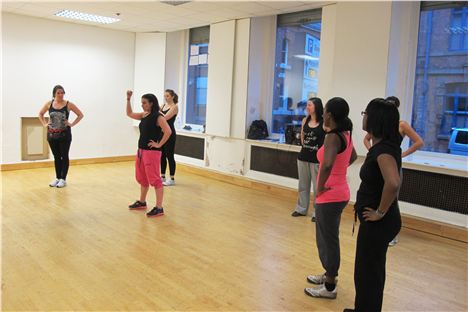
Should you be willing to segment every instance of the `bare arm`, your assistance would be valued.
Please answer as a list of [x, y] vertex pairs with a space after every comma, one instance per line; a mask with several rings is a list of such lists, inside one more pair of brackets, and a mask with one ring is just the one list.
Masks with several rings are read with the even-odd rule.
[[178, 114], [178, 105], [174, 105], [173, 107], [169, 109], [169, 111], [165, 114], [163, 114], [166, 120], [168, 120], [172, 118], [173, 117]]
[[48, 122], [45, 119], [44, 115], [48, 110], [51, 104], [51, 101], [47, 101], [49, 102], [45, 103], [39, 112], [38, 117], [43, 126], [46, 127], [48, 126]]
[[306, 120], [306, 118], [303, 118], [301, 128], [301, 145], [304, 145], [304, 134], [303, 130]]
[[357, 158], [357, 154], [355, 149], [353, 146], [353, 148], [350, 159], [349, 165], [353, 164]]
[[161, 115], [159, 115], [157, 119], [157, 124], [161, 129], [163, 133], [163, 135], [162, 139], [158, 142], [151, 140], [148, 144], [149, 147], [157, 148], [161, 148], [167, 141], [171, 135], [172, 131], [170, 127], [165, 118]]
[[71, 123], [70, 124], [67, 120], [68, 126], [72, 127], [79, 123], [84, 116], [80, 109], [74, 104], [73, 103], [69, 103], [69, 107], [71, 111], [75, 113], [77, 116], [77, 118]]
[[340, 142], [339, 137], [338, 139], [338, 134], [329, 134], [325, 136], [324, 145], [324, 160], [320, 165], [320, 169], [318, 182], [317, 187], [317, 196], [326, 191], [325, 184], [329, 177], [335, 160], [338, 153]]
[[133, 93], [133, 91], [129, 90], [128, 89], [127, 94], [126, 113], [128, 117], [129, 117], [136, 120], [141, 120], [143, 117], [143, 113], [137, 113], [133, 112], [131, 104], [131, 97]]
[[371, 150], [370, 149], [372, 146], [371, 140], [371, 136], [368, 132], [364, 138], [363, 142], [367, 150]]
[[[381, 213], [385, 214], [386, 213], [397, 196], [398, 191], [399, 187], [400, 179], [398, 167], [395, 158], [388, 154], [382, 154], [377, 157], [377, 161], [384, 180], [384, 186], [382, 192], [381, 200], [378, 209]], [[377, 221], [382, 218], [376, 212], [376, 211], [366, 207], [364, 213], [363, 211], [363, 216], [366, 221]]]
[[415, 152], [419, 149], [424, 145], [424, 141], [422, 139], [410, 125], [406, 122], [402, 121], [401, 123], [401, 127], [403, 131], [403, 134], [409, 137], [409, 139], [414, 143], [407, 150], [402, 153], [402, 157], [406, 157]]

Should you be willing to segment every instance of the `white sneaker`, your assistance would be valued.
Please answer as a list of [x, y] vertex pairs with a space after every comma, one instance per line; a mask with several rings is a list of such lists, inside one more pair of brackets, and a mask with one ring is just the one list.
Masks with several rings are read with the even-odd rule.
[[396, 236], [389, 244], [390, 248], [391, 247], [395, 246], [398, 242], [398, 236]]
[[337, 295], [337, 288], [335, 284], [335, 289], [332, 291], [328, 291], [325, 286], [324, 284], [314, 288], [305, 288], [304, 290], [305, 294], [306, 294], [312, 297], [321, 298], [332, 299], [336, 299]]
[[[311, 275], [307, 276], [307, 281], [310, 283], [317, 285], [321, 285], [325, 283], [326, 279], [325, 273], [321, 275]], [[338, 282], [338, 278], [336, 276], [335, 280], [335, 284], [339, 283]]]
[[56, 186], [56, 187], [61, 188], [65, 187], [66, 185], [66, 181], [64, 179], [60, 179]]
[[56, 187], [59, 182], [59, 179], [55, 179], [53, 180], [49, 183], [50, 188], [51, 187]]
[[175, 185], [175, 181], [171, 179], [165, 179], [165, 181], [163, 183], [164, 186], [173, 186]]

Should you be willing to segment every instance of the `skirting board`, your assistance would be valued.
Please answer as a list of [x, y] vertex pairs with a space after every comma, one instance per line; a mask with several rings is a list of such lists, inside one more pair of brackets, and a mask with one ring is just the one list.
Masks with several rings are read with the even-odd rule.
[[[184, 164], [178, 163], [178, 170], [198, 175], [239, 186], [268, 193], [273, 196], [296, 198], [298, 194], [296, 190], [264, 182], [260, 182], [243, 177], [219, 172], [205, 168], [201, 168]], [[402, 215], [402, 219], [403, 227], [414, 230], [468, 243], [468, 229], [439, 222], [407, 215]], [[117, 162], [133, 161], [135, 156], [123, 156], [96, 158], [82, 159], [71, 160], [71, 165], [80, 165], [106, 163]], [[53, 166], [53, 161], [44, 161], [40, 162], [33, 162], [13, 164], [2, 164], [0, 168], [3, 171], [31, 169], [44, 168]], [[345, 208], [345, 213], [353, 215], [352, 203]]]
[[[70, 160], [70, 165], [83, 165], [105, 163], [133, 161], [135, 158], [135, 156], [114, 156], [112, 157], [89, 158], [83, 159], [76, 159]], [[12, 164], [0, 164], [0, 171], [7, 171], [18, 170], [33, 169], [53, 167], [55, 163], [52, 161], [38, 161], [34, 162], [28, 162]]]

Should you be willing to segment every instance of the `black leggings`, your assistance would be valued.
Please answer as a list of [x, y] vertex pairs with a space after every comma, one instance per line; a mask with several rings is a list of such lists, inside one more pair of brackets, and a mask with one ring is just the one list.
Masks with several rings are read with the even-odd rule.
[[176, 140], [176, 135], [171, 135], [171, 136], [168, 140], [164, 145], [162, 149], [161, 162], [161, 174], [165, 176], [167, 166], [167, 162], [169, 162], [170, 176], [174, 176], [176, 171], [176, 163], [174, 157], [175, 146]]
[[71, 142], [71, 135], [65, 138], [56, 140], [47, 140], [54, 156], [54, 160], [56, 175], [56, 179], [62, 179], [66, 180], [67, 175], [69, 167], [69, 153]]

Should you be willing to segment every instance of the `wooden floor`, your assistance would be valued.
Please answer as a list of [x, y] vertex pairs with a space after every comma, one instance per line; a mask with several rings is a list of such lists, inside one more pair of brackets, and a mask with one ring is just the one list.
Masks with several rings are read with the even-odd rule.
[[[138, 187], [133, 178], [133, 163], [124, 163], [75, 166], [71, 168], [68, 187], [63, 189], [49, 188], [47, 184], [53, 176], [52, 168], [3, 172], [2, 251], [2, 311], [63, 311], [68, 310], [95, 311], [109, 310], [250, 311], [341, 311], [346, 307], [352, 307], [354, 298], [353, 273], [355, 237], [351, 236], [352, 218], [350, 213], [344, 213], [341, 228], [342, 259], [337, 301], [309, 298], [303, 292], [308, 274], [323, 272], [316, 251], [314, 224], [307, 218], [291, 218], [290, 213], [295, 204], [295, 198], [285, 198], [212, 180], [184, 172], [177, 173], [177, 186], [166, 189], [165, 207], [166, 216], [148, 220], [143, 212], [128, 211], [127, 205], [138, 196]], [[389, 250], [387, 265], [387, 280], [383, 311], [467, 311], [467, 244], [404, 229], [397, 246]], [[149, 200], [154, 203], [154, 191]]]

